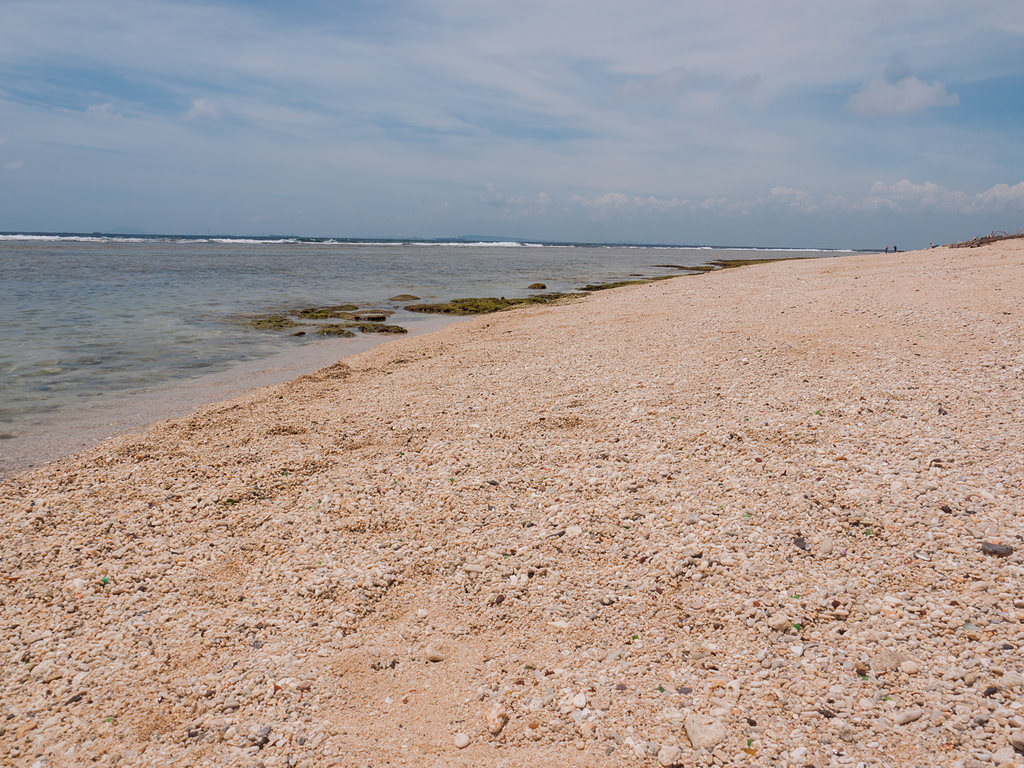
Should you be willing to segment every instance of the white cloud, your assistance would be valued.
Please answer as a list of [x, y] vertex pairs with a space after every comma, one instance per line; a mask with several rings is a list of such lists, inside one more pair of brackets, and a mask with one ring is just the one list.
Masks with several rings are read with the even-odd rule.
[[202, 98], [198, 98], [193, 100], [190, 108], [186, 116], [189, 119], [194, 119], [207, 118], [215, 120], [219, 119], [220, 113], [217, 104], [210, 99]]
[[869, 192], [860, 202], [858, 208], [869, 211], [887, 210], [904, 212], [915, 211], [931, 211], [943, 213], [969, 215], [1024, 210], [1024, 181], [1012, 186], [1002, 183], [973, 194], [960, 190], [950, 189], [930, 181], [919, 184], [904, 179], [893, 184], [886, 184], [880, 181], [874, 183]]
[[21, 160], [11, 161], [5, 162], [3, 167], [8, 170], [21, 170], [24, 166], [24, 162]]
[[866, 82], [861, 90], [850, 98], [846, 105], [848, 110], [858, 115], [871, 116], [899, 115], [918, 113], [934, 107], [955, 106], [959, 100], [958, 95], [947, 92], [945, 85], [939, 82], [927, 83], [913, 76], [905, 76], [893, 82], [879, 78]]
[[493, 183], [489, 183], [485, 185], [485, 190], [480, 197], [480, 202], [487, 206], [498, 207], [506, 206], [508, 200], [507, 196], [497, 190]]
[[[494, 184], [488, 183], [479, 198], [479, 202], [493, 208], [502, 209], [503, 213], [518, 216], [543, 214], [550, 202], [550, 198], [548, 194], [542, 191], [535, 195], [527, 195], [512, 197], [506, 195], [497, 189]], [[446, 211], [449, 203], [444, 203], [443, 207]]]
[[93, 117], [108, 119], [116, 119], [122, 117], [121, 113], [115, 110], [112, 103], [106, 101], [105, 103], [90, 105], [86, 110], [87, 114]]
[[816, 194], [800, 188], [779, 185], [771, 188], [768, 195], [748, 200], [723, 197], [711, 197], [695, 203], [680, 199], [651, 196], [632, 196], [612, 191], [591, 198], [572, 194], [569, 203], [592, 211], [633, 213], [688, 214], [703, 212], [718, 214], [747, 214], [755, 211], [774, 212], [782, 211], [797, 214], [872, 212], [888, 211], [905, 213], [925, 211], [967, 215], [1024, 210], [1024, 180], [1016, 185], [998, 184], [975, 194], [949, 188], [929, 181], [917, 183], [904, 179], [892, 184], [876, 181], [866, 195], [854, 200], [832, 193]]
[[[933, 178], [952, 188], [991, 184], [1023, 157], [1011, 128], [986, 121], [983, 142], [976, 124], [935, 125], [913, 136], [848, 118], [821, 94], [844, 93], [852, 112], [894, 114], [938, 106], [969, 98], [968, 83], [1014, 74], [1024, 26], [1024, 5], [1000, 0], [936, 0], [892, 6], [891, 0], [809, 5], [802, 0], [737, 0], [726, 12], [716, 0], [636, 0], [636, 12], [625, 15], [613, 0], [530, 0], [508, 5], [455, 0], [425, 0], [420, 13], [396, 15], [370, 3], [353, 26], [344, 12], [319, 3], [323, 15], [292, 12], [287, 5], [161, 0], [107, 0], [100, 4], [58, 0], [6, 0], [0, 34], [0, 71], [35, 73], [36, 104], [0, 100], [0, 123], [41, 185], [22, 210], [72, 212], [88, 206], [97, 176], [93, 162], [126, 174], [125, 199], [157, 220], [175, 213], [162, 191], [179, 183], [193, 190], [195, 174], [208, 174], [217, 182], [179, 200], [181, 228], [210, 227], [208, 198], [216, 200], [221, 229], [246, 228], [255, 201], [276, 212], [281, 229], [339, 232], [485, 231], [486, 223], [537, 210], [567, 222], [552, 238], [573, 237], [572, 225], [609, 215], [623, 237], [634, 220], [637, 231], [669, 241], [658, 221], [724, 221], [745, 210], [794, 219], [817, 211], [894, 210], [924, 205], [967, 206], [952, 193], [924, 195], [888, 187], [863, 194], [872, 179]], [[996, 184], [971, 205], [1015, 206], [1020, 188]], [[273, 170], [276, 193], [312, 213], [294, 220], [257, 179]], [[443, 223], [415, 217], [438, 199], [451, 199], [451, 214]], [[59, 165], [35, 154], [44, 143], [65, 153]], [[62, 79], [68, 82], [66, 98], [47, 100]], [[231, 123], [231, 131], [208, 130], [210, 119]], [[897, 50], [917, 67], [918, 78], [902, 58], [885, 62]], [[76, 72], [119, 75], [76, 81]]]
[[799, 210], [806, 211], [815, 208], [811, 202], [811, 195], [806, 190], [783, 186], [775, 186], [770, 191], [770, 195], [771, 199], [780, 202], [793, 210]]
[[593, 197], [588, 197], [577, 195], [571, 195], [570, 202], [587, 209], [600, 211], [663, 212], [687, 208], [691, 207], [687, 201], [675, 197], [669, 198], [650, 195], [631, 196], [617, 192], [609, 192]]
[[998, 184], [976, 195], [977, 205], [985, 207], [1024, 208], [1024, 181], [1014, 185]]

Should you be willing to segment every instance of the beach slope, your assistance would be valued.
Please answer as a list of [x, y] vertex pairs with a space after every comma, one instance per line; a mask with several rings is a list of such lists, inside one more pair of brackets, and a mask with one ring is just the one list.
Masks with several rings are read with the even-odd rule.
[[1024, 566], [1024, 240], [978, 248], [771, 263], [601, 292], [582, 301], [481, 317], [429, 336], [396, 341], [295, 380], [118, 439], [0, 483], [0, 762], [5, 765], [456, 766], [577, 765], [988, 765], [1021, 763], [1024, 746]]

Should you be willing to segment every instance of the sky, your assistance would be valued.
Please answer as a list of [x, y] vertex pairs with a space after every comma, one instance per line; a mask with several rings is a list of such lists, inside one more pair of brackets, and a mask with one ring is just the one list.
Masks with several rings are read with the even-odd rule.
[[810, 0], [656, 1], [554, 0], [495, 3], [465, 0], [232, 1], [112, 0], [4, 0], [0, 5], [0, 231], [286, 234], [350, 237], [502, 237], [539, 240], [812, 247], [915, 247], [1024, 228], [1024, 6], [1019, 0]]

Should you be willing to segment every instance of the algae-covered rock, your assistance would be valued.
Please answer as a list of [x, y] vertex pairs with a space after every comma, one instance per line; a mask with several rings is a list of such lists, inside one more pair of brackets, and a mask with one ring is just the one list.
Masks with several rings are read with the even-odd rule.
[[513, 301], [503, 298], [489, 297], [487, 298], [469, 298], [453, 299], [447, 302], [407, 305], [405, 309], [413, 312], [463, 315], [484, 314], [504, 310], [514, 305]]
[[579, 296], [581, 294], [552, 292], [519, 298], [492, 297], [474, 298], [461, 298], [434, 304], [421, 304], [407, 305], [405, 309], [412, 312], [464, 315], [484, 314], [507, 310], [517, 306], [550, 303], [560, 299]]
[[651, 265], [656, 268], [661, 268], [681, 270], [691, 272], [706, 272], [713, 271], [717, 268], [710, 264], [692, 266], [673, 264], [657, 264], [659, 265]]
[[394, 312], [389, 310], [364, 310], [352, 314], [351, 319], [360, 322], [381, 322], [386, 321], [389, 315], [394, 314]]
[[339, 305], [324, 307], [311, 307], [300, 310], [297, 315], [305, 319], [352, 319], [352, 312], [358, 309], [358, 305], [348, 304]]
[[399, 294], [392, 297], [388, 300], [395, 302], [417, 301], [419, 297], [411, 294]]
[[353, 331], [348, 328], [347, 324], [324, 324], [317, 328], [318, 335], [344, 337], [354, 337], [355, 335]]
[[528, 286], [528, 290], [545, 290], [547, 286], [543, 283], [539, 282], [536, 282]]
[[269, 315], [252, 318], [248, 321], [248, 326], [261, 330], [284, 330], [301, 326], [302, 324], [280, 315]]
[[785, 258], [757, 258], [753, 259], [741, 259], [715, 260], [710, 263], [715, 268], [722, 269], [735, 268], [744, 266], [760, 264], [777, 261], [790, 260]]
[[671, 279], [673, 275], [660, 276], [630, 280], [615, 281], [607, 283], [591, 284], [585, 286], [580, 290], [591, 292], [633, 285], [643, 284], [662, 280]]
[[381, 323], [379, 322], [357, 322], [355, 323], [348, 323], [346, 327], [352, 329], [358, 330], [363, 333], [371, 333], [400, 334], [407, 333], [407, 329], [401, 326]]

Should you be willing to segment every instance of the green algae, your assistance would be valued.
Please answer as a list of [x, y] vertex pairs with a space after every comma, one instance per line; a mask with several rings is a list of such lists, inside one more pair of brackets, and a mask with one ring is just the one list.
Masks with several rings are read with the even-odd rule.
[[661, 268], [672, 269], [695, 272], [706, 272], [713, 271], [717, 268], [709, 264], [692, 266], [673, 264], [659, 264], [655, 265], [651, 265], [655, 268]]
[[311, 307], [302, 309], [297, 313], [299, 317], [306, 319], [352, 319], [352, 312], [358, 309], [358, 305], [346, 304], [333, 306], [323, 307]]
[[350, 319], [360, 322], [382, 322], [387, 320], [388, 316], [395, 313], [390, 310], [366, 310], [353, 313]]
[[709, 263], [715, 268], [720, 269], [726, 269], [759, 264], [788, 260], [802, 257], [792, 257], [788, 258], [765, 258], [747, 259], [725, 260], [715, 260]]
[[561, 299], [580, 296], [582, 294], [553, 292], [518, 298], [493, 297], [473, 298], [460, 298], [440, 303], [407, 305], [404, 309], [414, 312], [459, 315], [466, 315], [485, 314], [507, 310], [519, 306], [547, 304]]
[[355, 329], [363, 333], [400, 334], [407, 333], [407, 329], [401, 326], [388, 324], [377, 322], [358, 322], [345, 324], [347, 328]]
[[528, 286], [528, 290], [545, 290], [547, 286], [541, 282], [536, 282]]
[[633, 285], [645, 284], [651, 282], [670, 279], [676, 276], [671, 275], [661, 276], [631, 280], [616, 281], [607, 283], [591, 284], [585, 286], [580, 290], [591, 292]]
[[305, 324], [296, 322], [286, 317], [279, 315], [268, 315], [255, 317], [248, 320], [248, 325], [256, 329], [263, 330], [284, 330], [298, 327]]
[[355, 337], [354, 332], [349, 329], [347, 324], [324, 324], [317, 327], [317, 334], [325, 336], [350, 337]]

